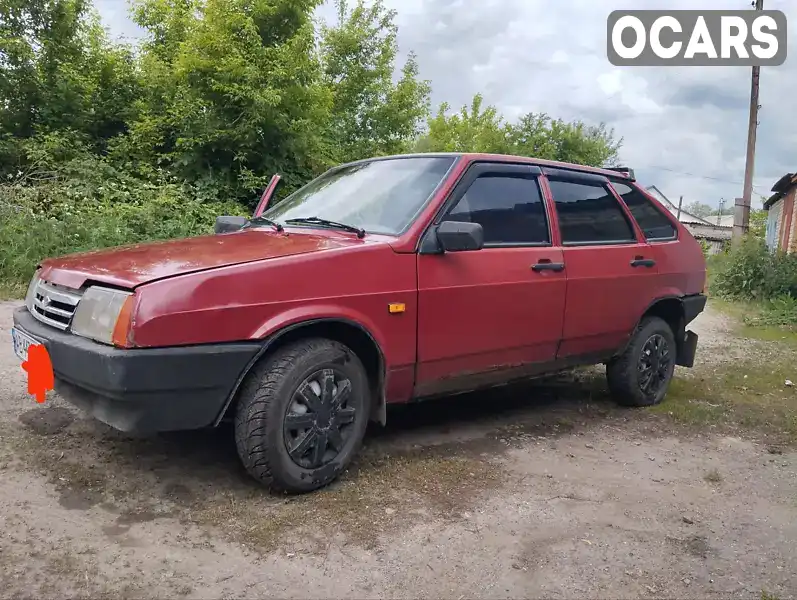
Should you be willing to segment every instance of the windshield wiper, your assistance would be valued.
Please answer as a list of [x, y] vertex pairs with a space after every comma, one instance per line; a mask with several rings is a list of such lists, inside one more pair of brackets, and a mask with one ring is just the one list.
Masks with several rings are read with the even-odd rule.
[[284, 222], [289, 223], [302, 223], [317, 224], [340, 229], [351, 232], [356, 233], [358, 238], [363, 238], [366, 233], [364, 229], [350, 225], [313, 216], [314, 217], [307, 217], [288, 219]]
[[278, 232], [282, 232], [284, 229], [281, 224], [262, 216], [251, 219], [247, 227], [263, 224], [271, 226]]

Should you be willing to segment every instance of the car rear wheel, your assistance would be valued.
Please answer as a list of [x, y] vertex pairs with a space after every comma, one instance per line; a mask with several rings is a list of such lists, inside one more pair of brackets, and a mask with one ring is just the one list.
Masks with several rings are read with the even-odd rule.
[[674, 336], [670, 327], [663, 319], [656, 317], [647, 317], [640, 324], [623, 354], [609, 363], [606, 370], [609, 388], [618, 403], [627, 406], [651, 406], [659, 403], [664, 399], [674, 372], [676, 356], [676, 345]]
[[370, 395], [367, 374], [359, 358], [347, 346], [328, 339], [307, 339], [286, 346], [267, 359], [250, 375], [242, 388], [236, 412], [235, 435], [238, 454], [248, 473], [274, 491], [297, 493], [309, 492], [329, 484], [345, 470], [361, 447], [369, 417]]

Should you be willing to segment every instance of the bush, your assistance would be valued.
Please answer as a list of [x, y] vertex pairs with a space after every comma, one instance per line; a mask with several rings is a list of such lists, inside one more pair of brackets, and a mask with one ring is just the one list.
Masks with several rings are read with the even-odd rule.
[[[149, 241], [212, 233], [215, 217], [222, 214], [246, 214], [245, 209], [237, 203], [201, 202], [192, 197], [190, 189], [174, 183], [166, 183], [160, 186], [141, 181], [133, 190], [124, 190], [115, 180], [99, 186], [87, 186], [85, 179], [53, 178], [33, 184], [14, 182], [0, 185], [0, 283], [14, 290], [24, 289], [39, 261], [47, 257]], [[120, 201], [120, 196], [126, 197], [127, 201]]]
[[756, 326], [789, 326], [797, 324], [797, 298], [789, 295], [785, 295], [769, 300], [765, 301], [759, 314], [748, 316], [744, 319], [746, 324]]
[[766, 301], [785, 296], [797, 296], [797, 257], [780, 252], [770, 253], [762, 239], [748, 236], [735, 248], [731, 250], [713, 279], [713, 288], [720, 296], [737, 300], [759, 300]]

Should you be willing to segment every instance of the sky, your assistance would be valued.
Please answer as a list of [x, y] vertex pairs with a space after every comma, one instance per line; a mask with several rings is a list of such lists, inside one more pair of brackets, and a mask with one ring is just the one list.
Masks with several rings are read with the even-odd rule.
[[[477, 92], [510, 119], [529, 112], [544, 112], [553, 117], [595, 124], [603, 122], [624, 140], [620, 152], [621, 164], [632, 167], [640, 184], [657, 186], [675, 204], [682, 194], [684, 205], [696, 201], [717, 207], [722, 198], [729, 215], [736, 197], [742, 196], [750, 100], [751, 68], [745, 67], [613, 67], [606, 58], [606, 20], [611, 10], [640, 8], [751, 9], [751, 0], [469, 0], [384, 0], [385, 5], [397, 11], [399, 67], [411, 50], [417, 55], [421, 78], [431, 80], [433, 108], [445, 101], [455, 108], [466, 105]], [[797, 122], [790, 107], [797, 97], [797, 57], [788, 56], [783, 66], [761, 68], [759, 124], [756, 147], [753, 206], [760, 207], [760, 196], [769, 196], [773, 185], [784, 173], [797, 171]], [[94, 0], [110, 35], [133, 42], [143, 34], [129, 19], [127, 0]], [[781, 9], [789, 19], [797, 14], [795, 0], [766, 0], [765, 9]], [[329, 2], [318, 9], [318, 17], [331, 22], [336, 14]], [[790, 51], [797, 41], [797, 26], [788, 29]]]

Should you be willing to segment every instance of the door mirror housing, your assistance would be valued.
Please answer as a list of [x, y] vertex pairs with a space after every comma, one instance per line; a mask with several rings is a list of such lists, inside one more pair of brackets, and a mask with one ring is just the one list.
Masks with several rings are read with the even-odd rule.
[[218, 216], [215, 223], [214, 232], [217, 234], [225, 233], [239, 230], [249, 222], [248, 218], [240, 216]]
[[479, 223], [448, 221], [443, 221], [437, 228], [437, 236], [440, 246], [444, 252], [456, 252], [480, 250], [484, 245], [484, 239], [483, 228]]

